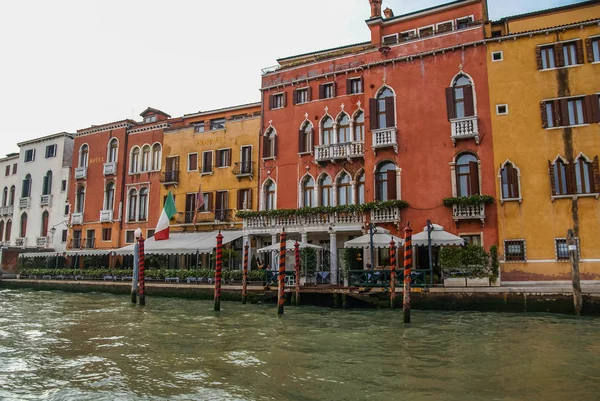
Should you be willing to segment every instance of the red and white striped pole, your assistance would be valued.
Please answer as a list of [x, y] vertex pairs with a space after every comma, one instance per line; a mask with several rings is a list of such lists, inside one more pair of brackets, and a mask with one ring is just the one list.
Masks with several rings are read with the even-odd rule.
[[412, 256], [412, 229], [410, 226], [410, 222], [408, 222], [405, 231], [404, 256], [404, 277], [403, 300], [403, 323], [410, 323], [410, 300], [411, 278]]
[[249, 245], [247, 242], [244, 247], [244, 253], [243, 272], [242, 293], [242, 303], [245, 304], [247, 303], [247, 294], [248, 272], [248, 263], [249, 249]]
[[396, 245], [392, 237], [390, 244], [390, 302], [391, 309], [395, 308], [396, 292]]
[[299, 306], [300, 300], [299, 302], [300, 294], [300, 246], [298, 242], [296, 241], [294, 245], [295, 255], [295, 300], [296, 306]]
[[217, 239], [216, 256], [215, 284], [214, 287], [214, 311], [220, 311], [221, 289], [222, 263], [222, 246], [223, 236], [219, 229], [219, 232], [216, 238]]
[[280, 236], [280, 243], [279, 266], [278, 289], [278, 307], [277, 311], [278, 315], [282, 315], [284, 312], [285, 294], [284, 279], [285, 281], [286, 249], [286, 236], [285, 229], [282, 229]]
[[138, 259], [139, 263], [139, 275], [138, 279], [139, 293], [139, 301], [140, 305], [145, 305], [145, 278], [144, 274], [145, 268], [145, 255], [144, 246], [145, 240], [141, 235], [138, 241], [139, 249]]

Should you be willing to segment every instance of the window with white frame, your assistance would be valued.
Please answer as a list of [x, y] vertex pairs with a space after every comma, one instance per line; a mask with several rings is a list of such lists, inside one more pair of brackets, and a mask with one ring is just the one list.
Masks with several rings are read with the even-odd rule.
[[133, 230], [127, 230], [125, 234], [125, 241], [127, 244], [131, 244], [135, 242], [135, 231]]
[[135, 174], [136, 172], [137, 174], [139, 169], [140, 151], [139, 147], [135, 146], [131, 151], [130, 164], [130, 173]]
[[137, 217], [137, 191], [135, 188], [131, 188], [128, 194], [128, 221], [131, 222], [135, 222]]
[[320, 178], [319, 183], [320, 194], [319, 199], [319, 206], [333, 206], [333, 183], [331, 178], [327, 173]]
[[503, 59], [503, 51], [495, 51], [493, 52], [492, 53], [492, 62], [496, 62], [504, 60]]
[[302, 207], [312, 207], [316, 206], [314, 201], [315, 185], [315, 180], [310, 176], [306, 176], [302, 182], [301, 188], [302, 194]]
[[[555, 245], [556, 261], [566, 261], [570, 260], [569, 247], [568, 243], [566, 238], [555, 238]], [[574, 238], [577, 255], [579, 256], [580, 250], [579, 238], [576, 237]]]
[[192, 153], [188, 154], [188, 170], [186, 171], [190, 172], [197, 171], [198, 169], [198, 153]]
[[464, 17], [458, 18], [456, 20], [456, 29], [464, 29], [469, 27], [472, 23], [474, 19], [473, 20], [473, 16], [468, 16]]
[[89, 146], [87, 144], [83, 144], [80, 148], [79, 157], [79, 163], [78, 167], [88, 167]]
[[276, 132], [274, 128], [270, 127], [265, 133], [263, 137], [263, 159], [269, 159], [277, 157], [277, 151]]
[[151, 150], [149, 145], [144, 145], [142, 148], [142, 157], [141, 172], [145, 172], [150, 170], [150, 164]]
[[112, 138], [109, 143], [108, 145], [107, 156], [107, 162], [112, 163], [117, 161], [118, 151], [118, 141], [116, 138]]
[[519, 239], [511, 239], [509, 240], [504, 240], [504, 258], [506, 262], [522, 262], [526, 261], [526, 253], [525, 240]]
[[497, 115], [507, 115], [508, 113], [508, 105], [506, 104], [498, 104], [500, 105], [496, 105], [496, 111]]
[[434, 29], [433, 25], [431, 26], [430, 26], [419, 28], [419, 37], [426, 37], [433, 36], [434, 34]]
[[157, 143], [152, 146], [152, 170], [154, 171], [158, 171], [162, 168], [161, 167], [162, 149], [161, 144]]
[[204, 151], [202, 157], [202, 166], [201, 173], [206, 174], [212, 173], [213, 169], [213, 151]]
[[220, 168], [227, 167], [231, 166], [231, 150], [230, 148], [228, 149], [221, 149], [217, 150], [216, 158], [216, 162], [217, 168]]
[[278, 93], [271, 95], [270, 99], [271, 105], [270, 109], [277, 109], [285, 107], [285, 93]]
[[382, 41], [383, 45], [394, 45], [398, 43], [398, 34], [391, 34], [393, 35], [389, 35], [383, 36]]
[[145, 187], [140, 189], [139, 194], [139, 198], [138, 200], [139, 204], [138, 221], [146, 221], [148, 217], [148, 188], [145, 188]]
[[53, 158], [56, 156], [57, 146], [56, 144], [52, 144], [54, 145], [50, 145], [46, 146], [45, 153], [45, 158]]
[[35, 149], [29, 149], [25, 151], [25, 155], [24, 160], [26, 163], [29, 162], [33, 162], [35, 158]]

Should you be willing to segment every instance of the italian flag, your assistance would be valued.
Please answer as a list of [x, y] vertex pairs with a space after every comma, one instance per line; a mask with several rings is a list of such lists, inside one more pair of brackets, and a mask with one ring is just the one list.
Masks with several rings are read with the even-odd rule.
[[170, 190], [169, 192], [166, 201], [158, 222], [154, 236], [155, 241], [164, 240], [169, 239], [169, 223], [171, 218], [177, 213], [175, 204], [173, 196]]

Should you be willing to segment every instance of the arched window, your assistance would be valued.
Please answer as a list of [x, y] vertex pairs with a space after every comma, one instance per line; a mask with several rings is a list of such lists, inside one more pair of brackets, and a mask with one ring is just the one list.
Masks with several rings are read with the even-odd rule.
[[360, 110], [356, 115], [354, 121], [354, 141], [364, 142], [364, 113]]
[[327, 116], [321, 121], [321, 145], [328, 145], [334, 143], [334, 138], [333, 119]]
[[161, 169], [161, 165], [162, 149], [160, 144], [157, 143], [153, 145], [152, 150], [152, 170], [154, 171], [158, 171]]
[[394, 95], [392, 91], [389, 87], [384, 87], [375, 99], [370, 99], [371, 129], [378, 129], [395, 127], [395, 116]]
[[[2, 206], [7, 206], [8, 198], [8, 187], [5, 187], [3, 191]], [[0, 236], [0, 240], [2, 238], [1, 234]]]
[[149, 171], [150, 167], [150, 156], [151, 152], [149, 144], [142, 147], [142, 159], [141, 170], [142, 172]]
[[15, 185], [11, 186], [10, 193], [9, 202], [9, 206], [13, 206], [14, 204], [14, 202], [16, 190]]
[[84, 209], [85, 199], [85, 187], [81, 185], [77, 189], [76, 198], [75, 213], [83, 213]]
[[394, 163], [388, 161], [382, 163], [377, 167], [375, 175], [376, 200], [381, 201], [392, 200], [397, 199], [396, 172], [396, 167]]
[[52, 179], [53, 175], [52, 171], [49, 170], [46, 174], [43, 179], [43, 182], [42, 195], [50, 195], [52, 191]]
[[29, 174], [28, 173], [23, 181], [22, 188], [22, 198], [27, 198], [31, 196], [31, 188], [32, 182], [31, 175]]
[[356, 204], [364, 204], [365, 202], [365, 175], [363, 171], [357, 178], [356, 180], [357, 184], [356, 192]]
[[27, 229], [27, 215], [28, 214], [24, 213], [21, 215], [20, 222], [20, 238], [24, 238], [26, 237]]
[[110, 182], [106, 185], [105, 192], [104, 210], [113, 210], [114, 206], [114, 200], [115, 186], [113, 182]]
[[136, 222], [137, 202], [137, 193], [136, 189], [132, 188], [129, 192], [128, 197], [128, 221], [132, 222]]
[[519, 183], [518, 172], [514, 165], [510, 162], [506, 162], [501, 169], [500, 174], [501, 180], [502, 198], [503, 200], [512, 199], [520, 199]]
[[344, 143], [351, 142], [352, 140], [351, 132], [350, 127], [350, 120], [349, 116], [345, 113], [344, 113], [338, 118], [337, 123], [338, 138], [338, 143]]
[[277, 152], [276, 133], [274, 129], [271, 126], [265, 133], [263, 140], [263, 158], [274, 158], [277, 156]]
[[116, 138], [112, 138], [109, 143], [108, 147], [107, 156], [107, 162], [111, 163], [113, 162], [117, 162], [118, 152], [118, 141]]
[[312, 152], [313, 148], [313, 127], [310, 122], [306, 121], [303, 125], [299, 132], [299, 153], [303, 153]]
[[6, 224], [5, 231], [5, 241], [8, 242], [9, 242], [11, 238], [12, 222], [11, 220], [8, 220]]
[[313, 177], [308, 176], [303, 180], [302, 187], [302, 197], [303, 201], [302, 206], [305, 207], [315, 207], [314, 196], [314, 191], [315, 183]]
[[148, 189], [146, 188], [142, 188], [139, 193], [139, 208], [138, 221], [146, 221], [147, 219], [148, 203]]
[[42, 215], [41, 235], [43, 237], [47, 237], [48, 235], [49, 215], [48, 211], [44, 211]]
[[269, 180], [265, 186], [265, 210], [273, 210], [275, 209], [276, 191], [276, 187], [275, 183], [271, 180]]
[[592, 163], [583, 155], [579, 155], [574, 164], [575, 170], [575, 189], [577, 194], [587, 194], [595, 192], [595, 189], [593, 184]]
[[479, 194], [480, 189], [479, 186], [479, 167], [478, 160], [472, 153], [462, 153], [457, 157], [456, 164], [456, 191], [458, 197], [469, 196]]
[[140, 154], [140, 150], [137, 146], [132, 149], [131, 153], [130, 164], [130, 173], [137, 173], [139, 168]]
[[337, 185], [337, 205], [348, 205], [352, 203], [352, 193], [351, 180], [350, 176], [346, 173], [342, 173], [338, 178]]
[[333, 183], [331, 177], [326, 174], [319, 180], [320, 192], [320, 206], [333, 206]]
[[456, 77], [451, 88], [447, 88], [446, 95], [448, 114], [449, 119], [462, 118], [473, 116], [475, 115], [473, 92], [472, 81], [466, 76], [462, 74]]
[[85, 144], [81, 146], [80, 150], [79, 161], [79, 166], [77, 167], [88, 167], [89, 148], [87, 144]]
[[4, 221], [0, 221], [0, 240], [1, 242], [4, 237]]

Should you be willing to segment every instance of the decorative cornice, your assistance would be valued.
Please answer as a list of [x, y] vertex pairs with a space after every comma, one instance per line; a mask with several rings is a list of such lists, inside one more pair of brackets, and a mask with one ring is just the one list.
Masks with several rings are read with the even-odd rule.
[[136, 121], [130, 120], [125, 120], [117, 123], [98, 126], [94, 126], [86, 129], [80, 130], [74, 135], [77, 137], [88, 135], [111, 130], [123, 128], [129, 129], [129, 128], [137, 125]]
[[74, 137], [73, 134], [63, 132], [55, 134], [54, 134], [29, 140], [18, 143], [17, 142], [17, 146], [21, 147], [26, 145], [30, 145], [59, 138], [67, 137], [72, 139]]
[[127, 133], [130, 134], [134, 134], [160, 129], [164, 129], [170, 127], [170, 123], [165, 122], [150, 126], [135, 127], [131, 129], [128, 129]]

